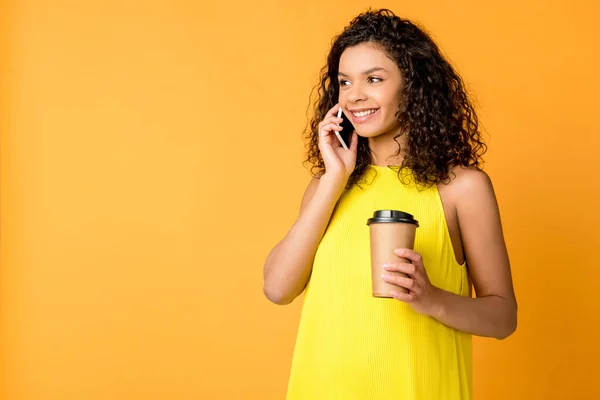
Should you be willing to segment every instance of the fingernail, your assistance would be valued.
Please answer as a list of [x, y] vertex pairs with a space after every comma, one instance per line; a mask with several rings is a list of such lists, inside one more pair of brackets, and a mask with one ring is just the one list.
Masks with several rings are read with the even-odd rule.
[[404, 250], [400, 249], [395, 249], [396, 254], [404, 254]]

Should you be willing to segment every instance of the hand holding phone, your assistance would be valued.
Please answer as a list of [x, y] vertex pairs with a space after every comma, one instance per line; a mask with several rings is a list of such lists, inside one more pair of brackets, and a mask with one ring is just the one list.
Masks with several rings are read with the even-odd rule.
[[[326, 172], [330, 176], [338, 177], [342, 180], [347, 179], [354, 170], [355, 166], [358, 142], [358, 137], [349, 121], [343, 113], [341, 105], [336, 104], [327, 112], [318, 127], [318, 147], [323, 160]], [[343, 131], [340, 135], [339, 131]], [[335, 116], [340, 114], [340, 117]]]

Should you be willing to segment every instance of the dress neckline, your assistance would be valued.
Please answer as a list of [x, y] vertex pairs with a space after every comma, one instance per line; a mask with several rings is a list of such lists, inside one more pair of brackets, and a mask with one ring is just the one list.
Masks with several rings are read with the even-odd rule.
[[368, 164], [368, 166], [373, 168], [376, 169], [398, 169], [402, 167], [402, 165], [389, 165], [385, 166], [381, 165]]

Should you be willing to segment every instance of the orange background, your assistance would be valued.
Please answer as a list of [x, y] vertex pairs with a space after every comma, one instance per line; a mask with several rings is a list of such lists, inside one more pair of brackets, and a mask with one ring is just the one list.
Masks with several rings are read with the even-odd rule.
[[[248, 2], [7, 0], [1, 4], [2, 32], [0, 97], [1, 161], [1, 400], [260, 399], [284, 399], [302, 298], [286, 307], [272, 305], [262, 295], [262, 268], [267, 254], [293, 224], [309, 175], [302, 165], [304, 147], [301, 139], [308, 97], [332, 39], [355, 15], [366, 9], [363, 1]], [[486, 166], [499, 198], [520, 308], [518, 332], [505, 341], [475, 338], [474, 390], [477, 399], [600, 399], [597, 381], [600, 352], [598, 341], [600, 274], [598, 259], [600, 212], [597, 180], [599, 139], [598, 106], [600, 59], [598, 55], [598, 4], [591, 1], [440, 1], [372, 2], [423, 23], [464, 78], [476, 104], [489, 147]]]

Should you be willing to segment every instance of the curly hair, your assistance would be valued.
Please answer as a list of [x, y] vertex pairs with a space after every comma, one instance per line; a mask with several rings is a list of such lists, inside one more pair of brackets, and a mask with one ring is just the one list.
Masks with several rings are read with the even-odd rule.
[[[481, 156], [488, 150], [478, 130], [478, 118], [465, 90], [460, 76], [444, 58], [438, 47], [427, 33], [410, 21], [399, 17], [387, 9], [373, 10], [369, 9], [352, 20], [339, 36], [335, 37], [325, 65], [320, 72], [320, 81], [313, 89], [310, 97], [318, 87], [318, 98], [314, 105], [313, 116], [304, 132], [307, 140], [307, 158], [302, 164], [312, 164], [310, 170], [313, 175], [325, 173], [325, 166], [318, 147], [318, 127], [328, 111], [337, 103], [339, 92], [338, 71], [340, 58], [345, 49], [363, 43], [377, 44], [397, 64], [404, 79], [403, 99], [396, 114], [401, 132], [393, 138], [398, 145], [398, 155], [401, 150], [398, 138], [406, 133], [406, 153], [400, 169], [410, 169], [418, 186], [429, 186], [439, 183], [449, 183], [451, 169], [458, 165], [480, 169], [483, 162]], [[359, 137], [356, 165], [347, 182], [347, 189], [358, 182], [370, 163], [370, 151], [367, 138]]]

